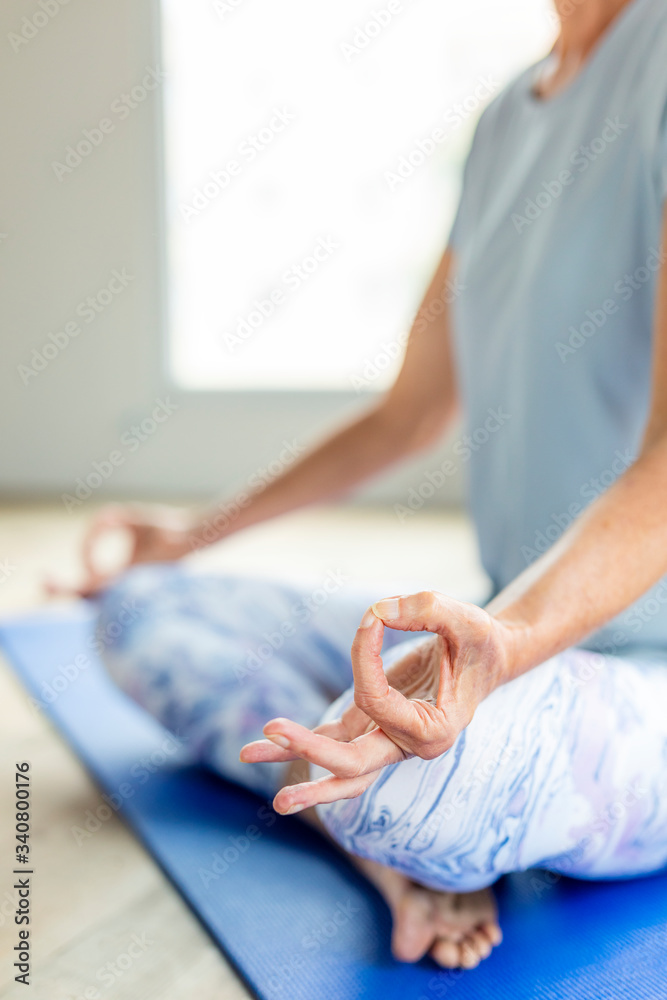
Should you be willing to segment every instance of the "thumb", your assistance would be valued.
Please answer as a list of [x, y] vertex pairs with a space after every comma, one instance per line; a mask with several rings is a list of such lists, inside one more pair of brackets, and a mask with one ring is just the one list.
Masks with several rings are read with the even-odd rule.
[[398, 630], [407, 631], [426, 631], [437, 634], [448, 633], [460, 623], [467, 606], [436, 591], [423, 591], [415, 594], [381, 600], [372, 605], [372, 609], [376, 616], [382, 620], [385, 625]]

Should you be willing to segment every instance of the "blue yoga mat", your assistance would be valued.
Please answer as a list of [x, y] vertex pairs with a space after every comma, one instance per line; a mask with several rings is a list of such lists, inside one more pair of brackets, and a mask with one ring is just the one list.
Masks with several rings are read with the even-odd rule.
[[[432, 1000], [452, 996], [458, 1000], [644, 1000], [667, 997], [667, 876], [603, 883], [578, 882], [532, 870], [503, 879], [497, 888], [505, 942], [474, 971], [442, 971], [428, 958], [414, 966], [394, 962], [389, 951], [390, 915], [379, 896], [331, 845], [294, 819], [279, 818], [264, 801], [189, 763], [174, 738], [119, 691], [107, 677], [93, 651], [91, 613], [85, 606], [64, 619], [40, 614], [0, 626], [0, 643], [27, 689], [66, 737], [107, 795], [87, 825], [105, 821], [117, 810], [133, 828], [249, 986], [262, 1000], [356, 1000]], [[84, 818], [77, 836], [86, 841]]]

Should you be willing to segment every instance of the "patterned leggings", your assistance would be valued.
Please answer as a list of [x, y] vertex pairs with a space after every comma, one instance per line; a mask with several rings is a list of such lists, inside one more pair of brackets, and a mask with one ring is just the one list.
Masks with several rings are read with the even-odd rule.
[[[351, 852], [394, 867], [420, 883], [438, 889], [473, 890], [491, 884], [502, 874], [536, 866], [581, 878], [628, 877], [667, 868], [667, 662], [625, 659], [571, 648], [490, 694], [448, 752], [430, 762], [416, 758], [385, 768], [377, 781], [359, 798], [318, 807], [319, 815], [335, 841]], [[223, 576], [197, 576], [178, 565], [138, 567], [125, 574], [102, 597], [98, 628], [106, 667], [119, 686], [189, 746], [200, 761], [228, 779], [271, 797], [283, 782], [286, 764], [241, 764], [237, 758], [242, 744], [262, 736], [262, 726], [272, 717], [287, 716], [309, 727], [336, 715], [352, 700], [349, 648], [363, 611], [379, 595], [355, 592], [333, 572], [303, 590], [280, 583]], [[386, 665], [420, 639], [387, 629], [385, 640]]]

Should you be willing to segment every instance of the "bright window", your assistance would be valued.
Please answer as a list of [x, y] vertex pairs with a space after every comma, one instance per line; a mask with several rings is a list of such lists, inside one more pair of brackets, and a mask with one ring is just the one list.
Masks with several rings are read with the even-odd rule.
[[181, 386], [196, 389], [349, 389], [365, 384], [377, 389], [386, 384], [401, 359], [398, 346], [444, 244], [455, 206], [461, 167], [474, 122], [485, 102], [516, 70], [545, 53], [555, 31], [547, 0], [468, 0], [378, 0], [368, 5], [355, 0], [226, 0], [163, 0], [170, 349], [170, 371]]

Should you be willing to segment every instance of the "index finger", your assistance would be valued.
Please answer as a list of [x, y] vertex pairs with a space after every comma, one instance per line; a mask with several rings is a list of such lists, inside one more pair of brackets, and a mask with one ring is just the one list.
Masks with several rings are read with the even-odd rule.
[[[346, 743], [375, 727], [374, 723], [353, 704], [348, 707], [340, 718], [317, 726], [311, 731], [316, 735], [321, 735], [337, 741]], [[245, 762], [277, 762], [291, 761], [298, 758], [298, 753], [282, 748], [270, 739], [260, 739], [245, 744], [240, 750], [240, 761]]]
[[123, 523], [122, 515], [118, 509], [111, 508], [101, 512], [87, 529], [82, 542], [82, 561], [87, 572], [93, 576], [98, 576], [98, 571], [93, 560], [93, 554], [94, 548], [101, 535], [114, 528], [120, 527]]
[[348, 742], [342, 742], [332, 737], [316, 733], [294, 721], [278, 717], [265, 725], [264, 734], [281, 748], [324, 768], [339, 777], [352, 778], [378, 770], [385, 766], [405, 759], [408, 755], [378, 727]]
[[379, 726], [391, 736], [392, 731], [399, 729], [404, 732], [405, 723], [410, 711], [409, 702], [401, 693], [390, 685], [384, 670], [381, 654], [384, 624], [369, 608], [362, 619], [351, 648], [351, 653], [354, 681], [354, 703]]

